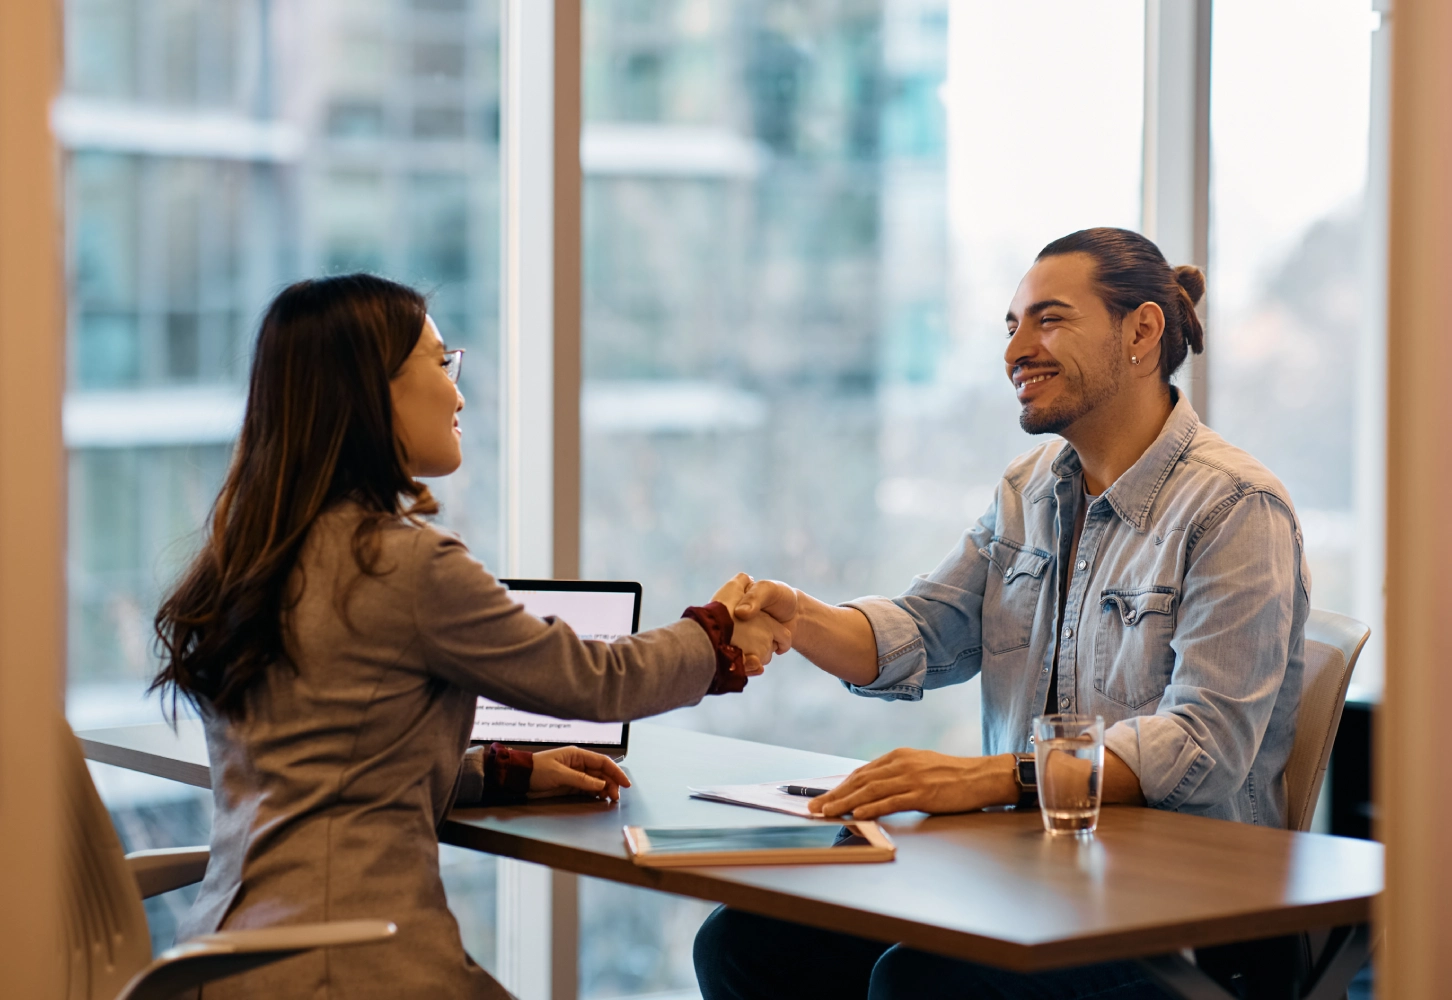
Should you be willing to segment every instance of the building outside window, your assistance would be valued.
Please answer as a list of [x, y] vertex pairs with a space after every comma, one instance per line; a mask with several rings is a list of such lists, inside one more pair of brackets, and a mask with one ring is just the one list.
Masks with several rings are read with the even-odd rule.
[[1381, 409], [1382, 366], [1374, 362], [1384, 343], [1380, 241], [1372, 236], [1384, 224], [1375, 193], [1368, 195], [1368, 163], [1384, 154], [1369, 147], [1373, 30], [1381, 21], [1364, 0], [1280, 0], [1273, 4], [1216, 0], [1212, 46], [1212, 235], [1210, 279], [1210, 420], [1216, 429], [1263, 461], [1287, 485], [1303, 525], [1316, 607], [1353, 616], [1371, 625], [1373, 638], [1359, 663], [1355, 683], [1367, 695], [1380, 688], [1383, 441], [1368, 423]]
[[[150, 624], [161, 595], [196, 549], [207, 512], [224, 475], [242, 412], [252, 337], [266, 302], [289, 281], [364, 269], [416, 285], [431, 295], [431, 311], [449, 343], [472, 348], [464, 373], [466, 469], [435, 487], [453, 525], [487, 561], [497, 552], [497, 410], [499, 13], [493, 0], [66, 0], [65, 89], [52, 114], [65, 154], [69, 311], [65, 430], [70, 469], [68, 714], [75, 728], [157, 721], [157, 705], [141, 696], [156, 667]], [[97, 781], [128, 848], [202, 843], [208, 840], [210, 797], [188, 787], [95, 764]], [[445, 848], [445, 879], [470, 951], [487, 964], [494, 950], [493, 860]], [[147, 902], [156, 946], [167, 947], [195, 888]]]

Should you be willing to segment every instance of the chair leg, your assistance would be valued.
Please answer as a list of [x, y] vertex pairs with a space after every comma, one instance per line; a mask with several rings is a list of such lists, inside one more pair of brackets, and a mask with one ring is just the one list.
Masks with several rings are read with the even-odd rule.
[[1347, 1000], [1349, 994], [1348, 987], [1368, 958], [1370, 951], [1370, 927], [1363, 924], [1335, 929], [1324, 952], [1312, 971], [1302, 996], [1304, 1000]]

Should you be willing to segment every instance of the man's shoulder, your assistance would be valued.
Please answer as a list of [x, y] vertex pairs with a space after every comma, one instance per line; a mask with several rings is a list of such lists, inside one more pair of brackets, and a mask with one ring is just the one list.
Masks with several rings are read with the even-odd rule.
[[1185, 476], [1202, 482], [1229, 498], [1256, 493], [1271, 495], [1289, 508], [1293, 506], [1287, 489], [1278, 477], [1250, 453], [1226, 440], [1213, 430], [1201, 424], [1184, 452], [1179, 464]]
[[1201, 424], [1183, 455], [1183, 462], [1207, 475], [1214, 476], [1241, 492], [1258, 491], [1273, 493], [1288, 503], [1291, 496], [1280, 479], [1252, 454]]

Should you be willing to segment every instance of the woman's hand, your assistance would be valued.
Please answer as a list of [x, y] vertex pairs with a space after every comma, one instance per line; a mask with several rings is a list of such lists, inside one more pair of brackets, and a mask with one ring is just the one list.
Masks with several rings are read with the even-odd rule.
[[755, 676], [764, 672], [764, 665], [770, 661], [774, 653], [784, 653], [791, 648], [792, 634], [789, 626], [768, 615], [756, 615], [748, 620], [737, 616], [734, 610], [742, 601], [753, 584], [752, 578], [744, 573], [739, 573], [718, 590], [712, 599], [723, 604], [733, 615], [733, 633], [731, 643], [741, 649], [747, 676]]
[[528, 797], [535, 798], [577, 794], [585, 794], [613, 802], [619, 800], [621, 787], [630, 787], [630, 781], [621, 768], [609, 757], [573, 746], [534, 752]]
[[770, 661], [774, 653], [783, 653], [791, 649], [792, 635], [786, 626], [767, 615], [759, 615], [750, 620], [734, 619], [732, 644], [742, 650], [744, 667], [748, 676], [755, 676], [764, 672], [764, 665]]

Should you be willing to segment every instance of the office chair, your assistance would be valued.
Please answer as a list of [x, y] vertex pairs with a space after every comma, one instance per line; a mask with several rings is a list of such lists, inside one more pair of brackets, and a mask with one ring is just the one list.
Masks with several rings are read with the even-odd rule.
[[[1306, 625], [1302, 691], [1293, 746], [1286, 770], [1288, 829], [1306, 831], [1310, 826], [1343, 710], [1351, 673], [1370, 633], [1369, 627], [1351, 618], [1326, 611], [1312, 610]], [[1195, 950], [1197, 965], [1233, 995], [1255, 1000], [1264, 997], [1300, 997], [1302, 985], [1313, 969], [1329, 958], [1330, 931], [1324, 931]]]
[[1286, 767], [1288, 827], [1293, 830], [1309, 830], [1342, 714], [1352, 672], [1370, 633], [1369, 627], [1354, 619], [1327, 611], [1312, 610], [1305, 629], [1304, 673], [1301, 700], [1291, 755]]
[[181, 943], [152, 960], [149, 932], [142, 899], [201, 880], [210, 854], [206, 847], [143, 851], [125, 855], [107, 812], [93, 784], [78, 743], [68, 726], [62, 724], [64, 911], [68, 969], [67, 1000], [172, 1000], [179, 992], [321, 947], [343, 947], [387, 941], [397, 932], [394, 924], [383, 920], [357, 920], [209, 933]]

